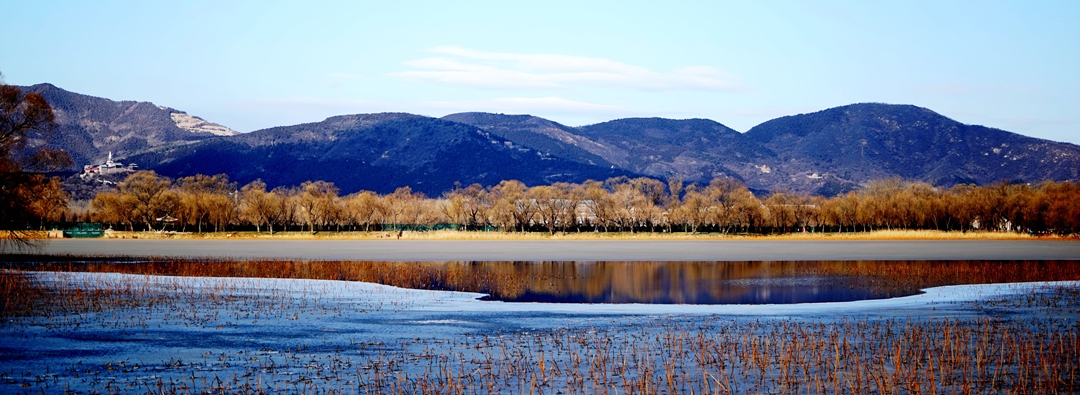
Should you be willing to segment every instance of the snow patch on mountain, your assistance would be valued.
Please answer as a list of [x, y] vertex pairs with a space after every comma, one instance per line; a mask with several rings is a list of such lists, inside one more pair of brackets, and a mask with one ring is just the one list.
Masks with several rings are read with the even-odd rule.
[[199, 117], [190, 115], [182, 111], [174, 110], [169, 114], [179, 128], [195, 133], [208, 133], [219, 136], [232, 136], [240, 133], [222, 125], [209, 122]]

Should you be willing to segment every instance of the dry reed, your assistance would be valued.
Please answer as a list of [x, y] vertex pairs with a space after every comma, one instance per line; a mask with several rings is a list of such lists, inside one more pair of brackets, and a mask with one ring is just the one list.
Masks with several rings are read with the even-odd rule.
[[[0, 382], [10, 383], [3, 391], [188, 394], [193, 393], [294, 393], [317, 394], [362, 393], [423, 394], [523, 393], [538, 394], [705, 394], [756, 393], [866, 394], [997, 393], [1063, 394], [1080, 392], [1080, 293], [1075, 284], [1050, 286], [1022, 296], [983, 298], [966, 307], [981, 314], [971, 317], [799, 319], [706, 316], [660, 318], [536, 331], [490, 331], [456, 336], [408, 339], [391, 342], [351, 339], [348, 343], [278, 349], [240, 349], [208, 352], [198, 360], [123, 361], [62, 367], [43, 372], [0, 372]], [[231, 277], [317, 278], [339, 280], [378, 278], [424, 286], [434, 283], [471, 284], [502, 281], [521, 283], [510, 274], [476, 274], [466, 268], [439, 271], [434, 264], [339, 262], [167, 262], [88, 263], [64, 262], [30, 266], [34, 270], [61, 270], [43, 277], [10, 269], [0, 273], [0, 291], [5, 291], [4, 339], [13, 341], [28, 325], [44, 325], [52, 333], [75, 333], [91, 327], [112, 330], [181, 326], [242, 331], [240, 323], [270, 319], [300, 320], [322, 314], [353, 315], [370, 311], [407, 309], [408, 301], [392, 306], [372, 304], [360, 296], [346, 306], [329, 302], [333, 289], [312, 285], [291, 291], [252, 285], [251, 280]], [[878, 270], [912, 283], [930, 283], [964, 278], [1011, 279], [1076, 276], [1076, 263], [988, 263], [967, 269], [946, 265], [923, 267], [894, 262], [819, 268], [831, 274]], [[196, 290], [182, 278], [149, 275], [224, 277]], [[124, 271], [135, 275], [81, 277], [71, 271], [107, 272]]]

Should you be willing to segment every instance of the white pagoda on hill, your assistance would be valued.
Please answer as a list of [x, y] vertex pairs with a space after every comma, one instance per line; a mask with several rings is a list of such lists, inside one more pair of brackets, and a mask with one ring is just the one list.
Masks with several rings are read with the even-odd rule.
[[113, 161], [113, 156], [110, 150], [107, 160], [103, 163], [87, 165], [84, 165], [83, 172], [80, 176], [84, 178], [99, 175], [115, 174], [119, 173], [132, 172], [137, 169], [137, 165], [131, 164], [124, 166], [122, 163]]

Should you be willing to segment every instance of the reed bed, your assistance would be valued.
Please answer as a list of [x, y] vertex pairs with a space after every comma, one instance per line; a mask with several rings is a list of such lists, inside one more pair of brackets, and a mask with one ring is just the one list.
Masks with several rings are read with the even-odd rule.
[[[32, 369], [0, 362], [0, 392], [52, 393], [59, 392], [187, 394], [221, 393], [386, 394], [748, 394], [771, 393], [846, 394], [1066, 394], [1080, 391], [1080, 292], [1075, 283], [1047, 286], [1026, 294], [964, 302], [969, 315], [886, 318], [865, 315], [814, 318], [695, 316], [626, 318], [618, 316], [563, 328], [536, 330], [489, 330], [401, 339], [378, 334], [345, 336], [271, 347], [226, 346], [192, 356], [165, 355], [151, 360], [124, 357]], [[251, 261], [233, 262], [150, 259], [144, 261], [84, 262], [54, 258], [54, 262], [14, 264], [0, 272], [3, 313], [0, 336], [5, 344], [52, 339], [78, 338], [79, 333], [225, 333], [245, 338], [260, 330], [279, 330], [332, 317], [346, 317], [350, 323], [369, 315], [385, 321], [410, 310], [411, 300], [354, 292], [347, 281], [397, 282], [419, 288], [501, 287], [509, 292], [539, 278], [519, 278], [522, 266], [506, 263], [480, 270], [472, 263]], [[779, 265], [782, 274], [855, 275], [874, 273], [903, 287], [961, 281], [978, 282], [1076, 280], [1076, 262], [985, 262], [966, 265], [866, 262], [853, 264]], [[336, 280], [290, 283], [260, 279], [311, 279]]]
[[[21, 328], [39, 324], [49, 331], [71, 331], [88, 328], [109, 329], [140, 329], [161, 328], [176, 325], [220, 329], [250, 324], [255, 325], [268, 320], [299, 320], [305, 317], [367, 313], [379, 310], [386, 303], [365, 301], [361, 295], [349, 294], [350, 304], [345, 306], [327, 301], [344, 297], [339, 290], [324, 283], [305, 282], [303, 287], [281, 288], [267, 287], [257, 279], [216, 279], [207, 286], [195, 286], [184, 278], [140, 275], [94, 276], [89, 278], [78, 273], [55, 273], [45, 276], [4, 270], [0, 275], [0, 290], [5, 292], [3, 317], [0, 327], [16, 333]], [[403, 301], [395, 306], [399, 308], [408, 305]]]
[[[971, 305], [975, 309], [996, 308], [1025, 313], [1018, 316], [964, 318], [862, 318], [814, 319], [703, 317], [650, 318], [542, 331], [499, 331], [393, 341], [353, 338], [337, 343], [316, 342], [287, 348], [231, 349], [208, 351], [195, 358], [162, 357], [158, 360], [123, 359], [104, 363], [75, 363], [43, 372], [0, 372], [0, 390], [22, 389], [28, 392], [146, 393], [167, 394], [240, 393], [369, 394], [467, 394], [480, 393], [551, 394], [748, 394], [771, 393], [845, 394], [1025, 394], [1064, 394], [1080, 392], [1080, 332], [1077, 319], [1080, 294], [1074, 285], [1050, 286], [1021, 298], [990, 299]], [[250, 305], [245, 296], [279, 301], [259, 308], [294, 312], [312, 308], [309, 304], [285, 305], [280, 295], [295, 291], [245, 285], [226, 278], [197, 293], [172, 281], [151, 276], [121, 276], [111, 282], [96, 282], [91, 289], [144, 301], [126, 302], [116, 299], [104, 304], [121, 313], [95, 324], [49, 329], [69, 333], [119, 320], [133, 312], [156, 307], [185, 318], [166, 316], [129, 326], [210, 325]], [[78, 287], [86, 282], [62, 273], [57, 281], [39, 283], [46, 288]], [[177, 294], [153, 299], [162, 304], [151, 307], [141, 295]], [[81, 318], [95, 307], [70, 313]], [[307, 299], [327, 290], [311, 288]], [[61, 302], [68, 306], [87, 306], [82, 302]], [[200, 307], [187, 311], [191, 302]]]

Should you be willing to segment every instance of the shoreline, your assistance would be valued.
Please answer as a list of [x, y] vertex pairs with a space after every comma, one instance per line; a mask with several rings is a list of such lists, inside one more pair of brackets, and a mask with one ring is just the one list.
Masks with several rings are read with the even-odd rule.
[[44, 241], [33, 248], [9, 252], [41, 255], [162, 257], [246, 259], [268, 259], [399, 261], [619, 261], [631, 262], [640, 261], [892, 261], [917, 260], [984, 260], [1007, 261], [1040, 260], [1080, 260], [1080, 242], [1052, 240], [712, 240], [419, 240], [412, 239], [340, 240], [177, 239], [56, 239]]
[[[399, 239], [392, 231], [322, 231], [315, 233], [303, 231], [276, 232], [272, 234], [268, 232], [188, 232], [122, 231], [108, 230], [102, 239], [183, 239], [206, 240], [407, 240], [543, 240], [547, 241], [566, 240], [583, 240], [587, 241], [604, 240], [703, 240], [712, 241], [735, 240], [866, 240], [874, 241], [915, 240], [925, 241], [938, 240], [1035, 240], [1080, 241], [1080, 236], [1033, 235], [1011, 232], [911, 230], [878, 230], [866, 232], [794, 232], [782, 234], [749, 234], [640, 232], [560, 232], [553, 234], [542, 232], [460, 231], [447, 230], [433, 231], [404, 231]], [[55, 232], [34, 231], [29, 233], [31, 239], [52, 239], [59, 238]]]

